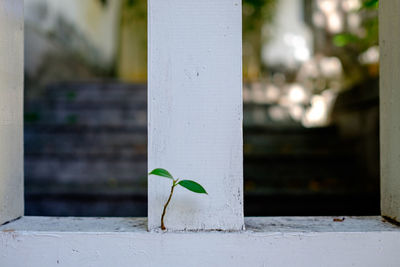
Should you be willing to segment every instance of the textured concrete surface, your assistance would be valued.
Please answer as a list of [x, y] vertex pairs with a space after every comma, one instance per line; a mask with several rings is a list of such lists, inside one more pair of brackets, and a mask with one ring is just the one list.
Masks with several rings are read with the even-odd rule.
[[0, 265], [5, 267], [34, 266], [198, 266], [341, 266], [397, 266], [400, 261], [398, 250], [400, 243], [400, 228], [392, 225], [378, 217], [259, 217], [245, 218], [247, 231], [229, 232], [218, 231], [162, 232], [158, 229], [149, 233], [146, 229], [147, 220], [143, 218], [73, 218], [26, 217], [0, 227]]

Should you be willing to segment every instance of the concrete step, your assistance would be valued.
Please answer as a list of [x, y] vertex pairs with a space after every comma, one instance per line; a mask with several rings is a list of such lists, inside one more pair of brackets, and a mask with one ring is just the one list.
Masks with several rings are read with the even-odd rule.
[[82, 104], [95, 103], [108, 104], [135, 101], [147, 103], [147, 86], [144, 84], [133, 84], [109, 81], [89, 81], [87, 82], [66, 82], [53, 84], [48, 87], [44, 96], [44, 98], [52, 101], [55, 103], [80, 103]]

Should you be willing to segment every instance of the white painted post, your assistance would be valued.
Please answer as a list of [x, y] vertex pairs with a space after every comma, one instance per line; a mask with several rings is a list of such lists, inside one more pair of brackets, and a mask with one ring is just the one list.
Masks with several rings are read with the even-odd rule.
[[379, 3], [380, 49], [381, 53], [380, 64], [380, 126], [381, 152], [381, 212], [383, 216], [387, 216], [400, 222], [400, 33], [400, 2], [397, 0], [386, 0]]
[[[208, 229], [239, 230], [244, 227], [243, 210], [243, 164], [242, 141], [242, 95], [241, 0], [148, 0], [149, 18], [149, 31], [148, 35], [149, 53], [148, 133], [149, 137], [148, 152], [148, 171], [159, 167], [167, 169], [177, 178], [197, 180], [208, 191], [208, 195], [199, 195], [177, 186], [164, 221], [168, 230], [203, 230]], [[148, 226], [150, 230], [160, 227], [160, 219], [163, 206], [168, 197], [171, 184], [170, 180], [154, 176], [149, 176], [148, 191]]]
[[23, 215], [24, 208], [23, 197], [23, 122], [22, 118], [23, 102], [23, 0], [1, 0], [0, 3], [0, 225]]

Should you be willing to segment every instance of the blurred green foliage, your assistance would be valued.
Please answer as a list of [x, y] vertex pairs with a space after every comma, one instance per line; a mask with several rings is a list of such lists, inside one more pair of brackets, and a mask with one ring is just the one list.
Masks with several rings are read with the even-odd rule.
[[361, 55], [372, 47], [375, 47], [379, 45], [379, 31], [378, 10], [379, 0], [363, 0], [361, 6], [358, 10], [350, 11], [357, 14], [361, 19], [361, 24], [357, 30], [352, 30], [348, 29], [336, 35], [332, 36], [333, 55], [339, 57], [342, 63], [344, 72], [343, 88], [352, 88], [354, 85], [363, 83], [368, 80], [375, 79], [379, 76], [379, 69], [376, 64], [362, 64], [360, 61]]
[[24, 115], [24, 121], [28, 123], [38, 122], [40, 119], [40, 114], [37, 112], [26, 112]]
[[125, 22], [130, 22], [129, 20], [143, 20], [147, 21], [147, 1], [143, 0], [124, 0], [122, 8], [125, 13], [130, 15], [126, 18], [128, 21]]
[[66, 116], [66, 123], [70, 125], [73, 125], [77, 124], [78, 120], [78, 116], [75, 114], [70, 114]]
[[266, 40], [265, 31], [263, 34], [263, 28], [272, 21], [276, 3], [279, 0], [243, 0], [242, 4], [243, 34], [243, 70], [244, 78], [249, 80], [258, 79], [261, 74], [259, 71], [263, 69], [263, 65], [261, 62], [261, 49], [262, 45]]
[[272, 19], [273, 9], [277, 0], [243, 0], [243, 32], [245, 33], [255, 31], [259, 32], [261, 26], [265, 21], [269, 21]]
[[76, 99], [77, 93], [74, 91], [70, 91], [66, 93], [66, 98], [68, 101], [72, 101]]
[[363, 17], [362, 23], [362, 27], [364, 30], [361, 34], [346, 32], [341, 33], [334, 36], [333, 41], [334, 45], [339, 47], [350, 46], [358, 50], [364, 51], [370, 47], [378, 44], [379, 28], [378, 18], [377, 14], [379, 2], [378, 0], [364, 0], [360, 9], [356, 11]]
[[363, 3], [363, 7], [366, 8], [370, 8], [377, 9], [379, 4], [379, 0], [365, 0]]

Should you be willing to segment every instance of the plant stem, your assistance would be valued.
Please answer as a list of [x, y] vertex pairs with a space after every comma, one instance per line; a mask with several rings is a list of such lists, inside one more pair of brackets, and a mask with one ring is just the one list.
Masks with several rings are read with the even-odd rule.
[[169, 204], [173, 194], [174, 190], [174, 188], [177, 184], [177, 180], [175, 181], [174, 179], [173, 184], [171, 188], [171, 191], [168, 199], [164, 206], [161, 218], [161, 228], [162, 230], [166, 230], [166, 228], [164, 224], [164, 218], [168, 204]]

